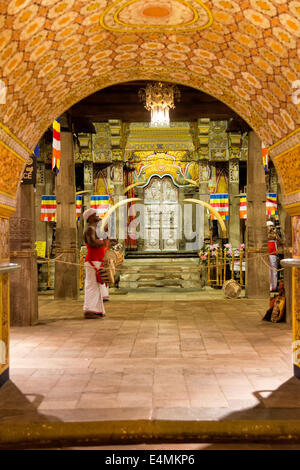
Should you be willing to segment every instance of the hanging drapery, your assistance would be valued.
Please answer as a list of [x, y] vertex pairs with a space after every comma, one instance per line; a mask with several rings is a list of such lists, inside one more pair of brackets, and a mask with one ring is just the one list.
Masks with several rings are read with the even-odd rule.
[[[135, 223], [135, 219], [134, 202], [127, 206], [127, 220], [126, 249], [130, 251], [137, 250], [136, 229]], [[129, 186], [129, 185], [133, 184], [133, 171], [124, 169], [124, 177], [125, 187]], [[133, 187], [126, 194], [127, 198], [135, 197], [135, 192]]]
[[[216, 194], [211, 194], [210, 197], [210, 205], [219, 212], [219, 213], [224, 221], [229, 219], [229, 203], [228, 194], [224, 194], [218, 193]], [[211, 218], [212, 220], [216, 220], [215, 214], [211, 214]]]
[[42, 195], [41, 201], [41, 205], [40, 220], [46, 222], [55, 222], [56, 220], [56, 206], [57, 208], [56, 200], [56, 196], [46, 195]]
[[267, 193], [266, 196], [266, 214], [267, 216], [278, 215], [277, 196], [277, 194], [275, 193]]
[[81, 219], [82, 207], [82, 197], [81, 195], [77, 195], [76, 198], [76, 219], [79, 221]]
[[245, 195], [241, 195], [240, 198], [240, 219], [247, 219], [247, 196]]

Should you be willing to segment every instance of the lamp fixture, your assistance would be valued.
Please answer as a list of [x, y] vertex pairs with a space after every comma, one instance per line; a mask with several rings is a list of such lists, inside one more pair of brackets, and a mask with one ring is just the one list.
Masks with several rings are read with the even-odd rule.
[[170, 126], [169, 109], [175, 109], [175, 99], [180, 100], [180, 91], [176, 85], [168, 84], [160, 82], [155, 82], [153, 83], [148, 83], [145, 88], [140, 89], [138, 94], [140, 99], [144, 104], [145, 108], [149, 111], [151, 111], [151, 126], [156, 127], [166, 127]]

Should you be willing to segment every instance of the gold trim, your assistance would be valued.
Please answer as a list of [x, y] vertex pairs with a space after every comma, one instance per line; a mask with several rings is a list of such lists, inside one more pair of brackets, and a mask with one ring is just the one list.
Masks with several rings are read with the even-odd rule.
[[[184, 0], [176, 0], [189, 8], [193, 11], [194, 17], [191, 21], [177, 26], [175, 25], [166, 26], [158, 25], [160, 26], [150, 25], [148, 26], [135, 24], [131, 25], [130, 24], [122, 23], [117, 17], [120, 12], [129, 5], [130, 5], [140, 0], [131, 0], [127, 1], [124, 5], [118, 8], [113, 17], [114, 21], [118, 24], [123, 25], [128, 29], [122, 28], [122, 29], [110, 27], [105, 24], [104, 18], [110, 11], [113, 8], [121, 1], [118, 0], [113, 3], [107, 7], [101, 15], [99, 20], [100, 24], [104, 29], [115, 32], [119, 32], [123, 33], [125, 32], [132, 31], [137, 33], [142, 32], [166, 32], [175, 30], [179, 31], [183, 29], [187, 26], [196, 22], [199, 18], [198, 12], [188, 1]], [[202, 26], [197, 27], [188, 29], [188, 32], [194, 31], [198, 31], [203, 30], [211, 26], [213, 22], [213, 18], [212, 13], [208, 7], [200, 0], [193, 0], [201, 7], [205, 10], [208, 16], [208, 20], [206, 24]]]
[[9, 219], [16, 210], [16, 208], [14, 207], [2, 204], [0, 204], [0, 217]]
[[33, 151], [28, 148], [25, 144], [12, 133], [9, 128], [2, 123], [0, 121], [0, 128], [1, 128], [16, 142], [20, 145], [30, 154], [34, 153], [33, 152]]
[[278, 141], [274, 144], [269, 147], [268, 146], [268, 151], [272, 150], [273, 149], [277, 146], [283, 142], [287, 140], [298, 132], [300, 131], [300, 127], [299, 127], [293, 131], [289, 134]]
[[298, 202], [288, 205], [284, 205], [283, 203], [283, 206], [286, 212], [291, 216], [293, 216], [300, 215], [300, 202]]

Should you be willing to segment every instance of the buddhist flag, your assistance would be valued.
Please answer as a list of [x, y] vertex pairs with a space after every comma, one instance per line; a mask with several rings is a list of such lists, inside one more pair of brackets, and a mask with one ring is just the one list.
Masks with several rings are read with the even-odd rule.
[[240, 219], [247, 219], [247, 199], [246, 195], [241, 195], [240, 198]]
[[77, 195], [76, 198], [76, 220], [80, 220], [82, 211], [82, 197], [81, 195]]
[[39, 144], [37, 144], [34, 150], [34, 155], [37, 157], [35, 158], [40, 158], [39, 148]]
[[268, 150], [264, 143], [262, 141], [262, 155], [264, 170], [266, 174], [268, 171], [268, 167], [269, 159]]
[[60, 125], [60, 118], [57, 118], [53, 123], [53, 143], [52, 164], [52, 171], [53, 171], [57, 174], [58, 174], [60, 167], [61, 147]]
[[101, 217], [108, 211], [110, 207], [109, 200], [109, 195], [92, 195], [90, 201], [90, 207], [97, 210], [97, 214]]
[[[223, 220], [228, 220], [229, 218], [229, 201], [228, 194], [224, 194], [218, 193], [220, 194], [211, 194], [210, 197], [210, 205], [219, 212]], [[213, 213], [212, 215], [211, 213], [211, 218], [212, 220], [216, 220], [216, 218]]]
[[41, 201], [41, 205], [40, 220], [46, 222], [52, 222], [56, 221], [56, 206], [57, 208], [56, 201], [56, 196], [43, 195]]
[[267, 193], [266, 198], [266, 215], [269, 216], [274, 215], [278, 215], [277, 196], [277, 194], [275, 193]]

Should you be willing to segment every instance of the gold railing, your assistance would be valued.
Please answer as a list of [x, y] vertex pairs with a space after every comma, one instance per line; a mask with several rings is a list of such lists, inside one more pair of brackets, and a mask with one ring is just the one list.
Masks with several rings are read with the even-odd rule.
[[207, 255], [206, 259], [207, 263], [204, 263], [200, 260], [202, 271], [207, 271], [207, 286], [222, 286], [227, 280], [232, 279], [238, 280], [238, 281], [241, 286], [245, 286], [245, 277], [244, 272], [245, 254], [245, 250], [240, 250], [237, 255], [236, 250], [232, 250], [233, 255], [229, 255], [228, 251], [225, 247], [224, 249], [219, 248], [217, 249], [209, 249], [206, 251]]

